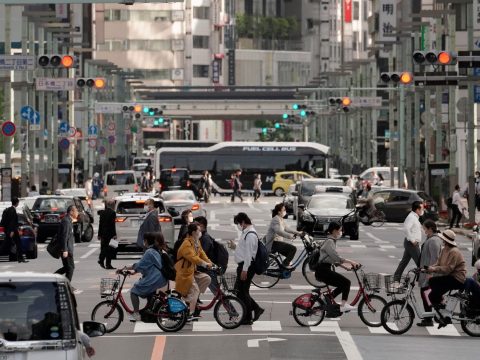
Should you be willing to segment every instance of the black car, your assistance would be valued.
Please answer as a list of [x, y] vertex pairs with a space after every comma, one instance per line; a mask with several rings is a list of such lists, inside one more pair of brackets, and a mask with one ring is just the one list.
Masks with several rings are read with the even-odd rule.
[[191, 182], [190, 177], [189, 170], [185, 168], [171, 168], [169, 169], [162, 169], [160, 172], [160, 176], [159, 180], [160, 184], [160, 191], [175, 190], [191, 190]]
[[307, 206], [299, 205], [300, 209], [304, 207], [302, 214], [298, 219], [297, 229], [300, 231], [305, 231], [315, 237], [319, 236], [322, 237], [326, 236], [326, 233], [329, 223], [334, 221], [343, 222], [343, 234], [349, 236], [351, 240], [358, 240], [359, 236], [359, 220], [355, 210], [355, 204], [349, 194], [341, 193], [320, 193], [312, 196], [308, 202]]
[[403, 222], [411, 210], [412, 203], [416, 201], [420, 201], [424, 203], [425, 212], [421, 220], [431, 219], [431, 220], [436, 221], [439, 219], [438, 206], [436, 202], [428, 194], [423, 191], [403, 189], [393, 188], [381, 188], [373, 192], [373, 199], [376, 208], [384, 212], [387, 222]]
[[292, 194], [296, 191], [295, 189], [297, 185], [295, 184], [290, 184], [288, 190], [284, 195], [283, 203], [285, 207], [288, 217], [288, 215], [292, 215], [294, 220], [296, 218], [297, 213], [298, 212], [294, 211], [294, 200], [295, 196]]
[[66, 214], [67, 209], [70, 205], [74, 205], [78, 208], [79, 215], [77, 220], [74, 224], [74, 229], [76, 242], [88, 242], [92, 240], [93, 236], [93, 218], [90, 209], [84, 207], [81, 200], [78, 197], [66, 196], [44, 195], [37, 198], [32, 208], [32, 213], [34, 221], [38, 226], [37, 239], [38, 243], [44, 243], [46, 239], [54, 237], [57, 233], [61, 221]]

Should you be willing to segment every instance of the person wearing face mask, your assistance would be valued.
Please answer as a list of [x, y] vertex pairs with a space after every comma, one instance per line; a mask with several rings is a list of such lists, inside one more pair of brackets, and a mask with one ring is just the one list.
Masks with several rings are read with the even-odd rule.
[[176, 263], [178, 250], [187, 236], [188, 234], [188, 228], [189, 224], [193, 223], [193, 214], [191, 210], [187, 209], [188, 210], [184, 210], [181, 214], [181, 219], [182, 223], [179, 232], [177, 240], [174, 245], [172, 252], [174, 263], [175, 261]]
[[336, 249], [336, 242], [342, 235], [342, 227], [340, 223], [336, 222], [331, 222], [328, 227], [327, 232], [327, 238], [322, 245], [320, 249], [319, 259], [317, 267], [315, 271], [315, 278], [319, 281], [332, 286], [337, 287], [333, 290], [332, 295], [334, 298], [340, 294], [342, 294], [342, 300], [340, 308], [340, 312], [346, 312], [356, 309], [347, 303], [349, 293], [351, 284], [350, 280], [344, 276], [334, 271], [332, 267], [333, 265], [341, 267], [348, 270], [359, 266], [359, 263], [339, 256]]
[[285, 239], [292, 241], [296, 235], [301, 236], [302, 233], [289, 228], [285, 224], [284, 218], [286, 215], [286, 209], [283, 203], [278, 203], [272, 211], [272, 219], [266, 235], [266, 246], [268, 251], [272, 253], [278, 253], [284, 256], [283, 266], [288, 267], [296, 254], [296, 247], [292, 244], [285, 241]]
[[197, 266], [201, 266], [210, 269], [212, 266], [212, 262], [207, 256], [202, 248], [200, 240], [202, 234], [200, 226], [195, 223], [188, 224], [188, 231], [187, 235], [179, 249], [177, 255], [177, 260], [175, 266], [176, 273], [175, 284], [175, 290], [178, 291], [189, 305], [190, 312], [189, 321], [194, 320], [199, 317], [195, 313], [197, 301], [200, 294], [205, 292], [211, 280], [209, 274], [197, 272]]
[[161, 232], [161, 228], [160, 223], [158, 217], [158, 212], [155, 208], [154, 199], [149, 199], [145, 201], [144, 210], [146, 213], [144, 220], [140, 226], [137, 238], [137, 246], [144, 249], [144, 234], [150, 232]]
[[399, 281], [404, 271], [411, 259], [413, 259], [417, 267], [419, 266], [420, 256], [420, 246], [422, 239], [422, 226], [419, 219], [424, 214], [423, 203], [419, 201], [412, 202], [412, 210], [404, 221], [403, 230], [405, 235], [404, 242], [404, 254], [394, 274], [394, 281]]

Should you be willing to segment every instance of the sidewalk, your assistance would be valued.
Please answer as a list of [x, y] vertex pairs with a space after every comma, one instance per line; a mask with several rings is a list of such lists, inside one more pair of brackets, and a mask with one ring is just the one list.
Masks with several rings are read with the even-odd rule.
[[[462, 224], [460, 228], [455, 228], [455, 227], [450, 230], [452, 230], [457, 234], [465, 236], [469, 238], [473, 238], [474, 234], [472, 230], [473, 229], [468, 228], [468, 229], [463, 227], [463, 224], [466, 223], [469, 215], [467, 210], [466, 209], [463, 213], [463, 215], [464, 215], [461, 220], [461, 224]], [[449, 225], [448, 219], [439, 218], [438, 225], [441, 227], [448, 227]], [[480, 212], [476, 210], [475, 213], [475, 221], [478, 225], [480, 222]], [[468, 204], [467, 199], [463, 198], [462, 197], [463, 208], [468, 209]]]

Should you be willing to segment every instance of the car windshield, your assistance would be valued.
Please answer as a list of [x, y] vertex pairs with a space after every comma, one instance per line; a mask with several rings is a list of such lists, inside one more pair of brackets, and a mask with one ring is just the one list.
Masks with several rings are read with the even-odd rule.
[[312, 197], [308, 205], [309, 209], [331, 208], [336, 209], [353, 209], [353, 204], [351, 199], [347, 197], [341, 197], [337, 196], [333, 197], [327, 196], [319, 196], [317, 197]]
[[62, 212], [66, 212], [68, 206], [73, 205], [73, 200], [69, 199], [59, 198], [37, 198], [33, 206], [32, 211], [49, 211]]
[[66, 288], [54, 282], [14, 282], [0, 283], [0, 338], [10, 341], [43, 340], [59, 340], [73, 337], [72, 319], [62, 318], [62, 314], [67, 312], [61, 310], [60, 303], [60, 298], [68, 296], [67, 294], [60, 295], [59, 291], [66, 292]]
[[135, 178], [134, 173], [112, 173], [107, 175], [106, 184], [109, 185], [131, 185], [135, 184]]
[[188, 191], [183, 192], [177, 191], [170, 192], [166, 191], [168, 192], [163, 192], [161, 196], [165, 201], [175, 201], [182, 200], [195, 201], [195, 198], [192, 192]]
[[[145, 200], [132, 200], [130, 201], [122, 201], [118, 203], [116, 210], [117, 214], [128, 215], [128, 214], [132, 215], [132, 214], [136, 215], [145, 214], [146, 210], [144, 208], [145, 204]], [[157, 208], [160, 213], [165, 211], [161, 202], [155, 201], [155, 208]]]

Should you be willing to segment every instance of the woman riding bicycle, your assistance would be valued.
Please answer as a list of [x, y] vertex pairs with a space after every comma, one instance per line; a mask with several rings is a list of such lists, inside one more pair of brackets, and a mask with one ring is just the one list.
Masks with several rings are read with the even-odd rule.
[[278, 203], [272, 211], [272, 219], [266, 235], [266, 246], [268, 251], [274, 253], [278, 253], [284, 256], [283, 266], [288, 267], [295, 256], [296, 248], [293, 244], [287, 242], [281, 239], [286, 239], [293, 240], [294, 235], [302, 235], [302, 233], [289, 228], [285, 225], [284, 217], [286, 214], [286, 209], [283, 203]]
[[[134, 312], [129, 316], [129, 320], [133, 322], [141, 320], [139, 309], [140, 302], [139, 297], [146, 298], [154, 293], [158, 289], [167, 285], [167, 281], [161, 272], [162, 264], [161, 256], [156, 247], [157, 233], [144, 233], [144, 247], [146, 250], [139, 262], [136, 263], [125, 268], [127, 270], [133, 270], [133, 273], [141, 273], [142, 277], [135, 283], [130, 292], [132, 304]], [[125, 269], [120, 269], [116, 271], [119, 273]]]
[[347, 303], [348, 297], [350, 290], [351, 283], [349, 279], [333, 270], [331, 265], [339, 266], [347, 270], [359, 266], [359, 263], [339, 256], [336, 250], [336, 242], [342, 235], [342, 227], [340, 223], [336, 222], [331, 222], [328, 227], [327, 234], [327, 238], [320, 249], [319, 261], [315, 271], [315, 278], [319, 281], [332, 286], [336, 286], [332, 293], [334, 298], [341, 293], [342, 295], [342, 300], [340, 310], [342, 313], [356, 309]]

